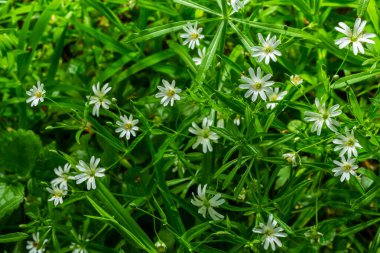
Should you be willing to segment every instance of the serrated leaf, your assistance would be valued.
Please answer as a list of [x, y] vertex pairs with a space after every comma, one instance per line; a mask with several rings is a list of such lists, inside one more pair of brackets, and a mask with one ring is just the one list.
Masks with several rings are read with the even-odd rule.
[[0, 183], [0, 219], [14, 210], [18, 208], [19, 205], [23, 202], [24, 196], [24, 186], [21, 184], [10, 185], [5, 183]]

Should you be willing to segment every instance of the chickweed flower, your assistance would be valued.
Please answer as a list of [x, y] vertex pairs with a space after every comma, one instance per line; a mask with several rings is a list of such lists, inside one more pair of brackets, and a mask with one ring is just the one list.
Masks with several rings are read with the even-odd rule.
[[67, 189], [67, 182], [69, 179], [72, 180], [76, 177], [70, 176], [69, 175], [71, 166], [69, 163], [65, 163], [63, 170], [61, 166], [58, 166], [58, 168], [56, 168], [55, 167], [54, 172], [58, 177], [52, 180], [51, 183], [53, 186], [57, 186], [58, 185], [62, 188], [66, 187]]
[[353, 32], [350, 27], [343, 22], [338, 22], [339, 26], [335, 27], [335, 30], [344, 34], [346, 36], [337, 40], [336, 39], [335, 44], [339, 46], [339, 49], [345, 48], [347, 46], [352, 43], [352, 47], [354, 55], [358, 55], [358, 51], [363, 54], [365, 53], [363, 48], [362, 43], [366, 43], [375, 44], [374, 40], [369, 39], [376, 37], [376, 35], [371, 33], [364, 33], [364, 28], [366, 24], [365, 20], [362, 21], [361, 18], [357, 18], [354, 25]]
[[121, 121], [116, 121], [116, 123], [119, 127], [115, 130], [116, 133], [120, 133], [120, 136], [118, 137], [122, 138], [125, 136], [127, 140], [129, 140], [131, 136], [131, 135], [135, 137], [136, 135], [136, 131], [138, 131], [140, 129], [136, 126], [139, 121], [140, 120], [135, 119], [134, 120], [132, 115], [129, 116], [129, 118], [125, 115], [121, 115], [123, 116], [120, 116]]
[[335, 132], [337, 131], [336, 127], [334, 126], [339, 126], [339, 122], [333, 119], [333, 117], [335, 117], [339, 116], [342, 112], [341, 110], [337, 110], [339, 109], [339, 104], [335, 105], [328, 109], [326, 109], [325, 103], [321, 104], [317, 97], [315, 100], [315, 104], [317, 108], [318, 112], [318, 113], [308, 111], [304, 113], [307, 117], [304, 118], [305, 120], [310, 122], [314, 122], [314, 123], [311, 130], [313, 132], [317, 131], [317, 135], [320, 135], [323, 125], [326, 124], [329, 129]]
[[197, 66], [201, 64], [205, 56], [206, 52], [206, 47], [205, 47], [201, 49], [198, 48], [198, 56], [200, 57], [196, 57], [192, 58], [192, 59]]
[[39, 232], [32, 234], [33, 240], [34, 241], [27, 241], [26, 249], [28, 250], [28, 253], [41, 253], [45, 252], [45, 246], [44, 246], [47, 242], [49, 240], [45, 239], [42, 243], [41, 241], [40, 243]]
[[100, 162], [100, 158], [95, 158], [93, 155], [90, 160], [90, 164], [88, 165], [82, 160], [80, 160], [78, 165], [76, 165], [76, 168], [82, 172], [81, 174], [75, 176], [76, 183], [79, 184], [84, 183], [82, 182], [87, 181], [87, 190], [96, 189], [96, 186], [95, 177], [104, 177], [105, 168], [98, 168], [98, 166]]
[[195, 22], [194, 27], [189, 21], [186, 26], [183, 26], [183, 30], [184, 29], [186, 33], [182, 33], [180, 36], [180, 37], [185, 39], [184, 43], [183, 41], [183, 45], [185, 45], [189, 44], [188, 46], [189, 48], [194, 49], [195, 45], [198, 46], [200, 45], [200, 39], [202, 39], [205, 37], [201, 33], [203, 29], [204, 28], [197, 28], [197, 22]]
[[[269, 103], [265, 106], [269, 109], [273, 109], [277, 104], [276, 102], [277, 102], [283, 99], [287, 93], [287, 91], [279, 92], [279, 87], [278, 89], [277, 87], [273, 89], [271, 88], [267, 95], [270, 102], [273, 102], [271, 103]], [[276, 103], [273, 103], [274, 101]]]
[[165, 85], [156, 87], [161, 91], [154, 96], [157, 98], [162, 98], [160, 103], [164, 105], [162, 106], [167, 106], [169, 103], [170, 101], [170, 105], [173, 106], [175, 100], [180, 100], [181, 98], [178, 94], [182, 91], [180, 88], [176, 88], [175, 85], [175, 80], [172, 81], [172, 84], [165, 80], [162, 80], [162, 83]]
[[63, 203], [63, 197], [67, 195], [67, 186], [65, 185], [52, 185], [52, 187], [50, 188], [46, 188], [48, 192], [52, 194], [52, 197], [47, 201], [54, 201], [54, 205], [56, 206]]
[[259, 32], [258, 37], [262, 46], [255, 46], [251, 49], [256, 52], [251, 56], [255, 57], [259, 57], [259, 62], [261, 62], [265, 57], [265, 64], [267, 64], [268, 65], [271, 59], [275, 62], [277, 61], [277, 60], [276, 56], [280, 56], [282, 55], [280, 51], [276, 50], [276, 48], [280, 43], [280, 41], [276, 39], [276, 36], [270, 37], [270, 34], [268, 34], [267, 38], [264, 40], [263, 36]]
[[346, 161], [346, 159], [343, 155], [341, 158], [341, 162], [335, 160], [333, 161], [338, 167], [335, 168], [331, 171], [335, 172], [334, 176], [336, 177], [341, 175], [340, 181], [342, 182], [345, 180], [349, 181], [350, 177], [350, 175], [356, 176], [356, 174], [355, 170], [359, 169], [358, 168], [358, 166], [354, 164], [356, 160], [356, 159], [353, 158], [353, 159], [348, 158]]
[[108, 110], [111, 103], [111, 101], [110, 100], [106, 98], [106, 94], [112, 89], [112, 87], [108, 87], [109, 84], [107, 82], [101, 89], [100, 87], [100, 83], [98, 82], [96, 86], [95, 83], [92, 87], [92, 88], [94, 95], [89, 97], [90, 101], [90, 105], [93, 104], [94, 104], [92, 115], [95, 116], [99, 117], [99, 113], [100, 107], [104, 107], [103, 108]]
[[254, 70], [251, 68], [248, 69], [249, 75], [250, 73], [250, 78], [247, 77], [242, 75], [241, 80], [246, 83], [239, 85], [239, 88], [244, 89], [248, 89], [248, 90], [245, 94], [246, 99], [252, 95], [252, 102], [256, 102], [258, 95], [260, 95], [261, 99], [266, 100], [267, 98], [267, 93], [271, 93], [271, 88], [270, 88], [274, 83], [273, 81], [269, 81], [272, 76], [271, 74], [268, 74], [263, 77], [262, 76], [261, 69], [259, 66], [257, 69], [257, 74], [255, 74]]
[[278, 247], [282, 247], [282, 244], [278, 237], [286, 237], [287, 235], [288, 234], [282, 232], [284, 228], [278, 227], [276, 229], [277, 221], [273, 219], [273, 214], [270, 214], [268, 220], [267, 224], [259, 223], [260, 228], [255, 228], [252, 230], [254, 233], [258, 233], [263, 234], [262, 241], [263, 239], [264, 249], [267, 250], [269, 246], [270, 243], [272, 250], [276, 250], [276, 244]]
[[297, 86], [303, 83], [303, 79], [298, 75], [291, 75], [290, 77], [290, 81], [293, 85]]
[[198, 185], [197, 193], [196, 197], [193, 192], [193, 199], [191, 199], [191, 203], [196, 206], [199, 207], [198, 213], [202, 215], [205, 219], [207, 214], [208, 213], [213, 220], [219, 220], [224, 218], [225, 217], [213, 209], [223, 204], [226, 201], [223, 199], [221, 199], [221, 194], [217, 193], [215, 196], [210, 199], [209, 200], [206, 196], [206, 192], [207, 184], [203, 185], [205, 186]]
[[44, 84], [39, 81], [37, 82], [37, 86], [34, 86], [28, 91], [26, 93], [29, 97], [26, 101], [26, 103], [30, 103], [31, 101], [31, 107], [36, 106], [37, 106], [39, 102], [43, 102], [46, 91], [44, 89]]
[[241, 120], [242, 117], [238, 114], [237, 114], [233, 120], [233, 123], [238, 126], [240, 126]]
[[293, 167], [297, 166], [297, 154], [293, 152], [294, 153], [287, 153], [283, 154], [283, 157], [287, 162], [292, 164], [292, 168]]
[[231, 5], [231, 6], [233, 10], [231, 14], [236, 13], [234, 12], [239, 12], [239, 10], [244, 8], [246, 4], [250, 2], [250, 0], [231, 0], [226, 2], [228, 3], [226, 4]]
[[205, 117], [202, 122], [202, 128], [199, 128], [197, 124], [194, 122], [192, 122], [192, 127], [189, 128], [189, 132], [197, 136], [197, 140], [196, 141], [192, 146], [193, 149], [197, 148], [202, 143], [202, 147], [203, 153], [207, 153], [207, 151], [213, 152], [213, 149], [210, 141], [217, 142], [219, 136], [215, 133], [210, 130], [210, 126], [212, 125], [212, 121], [208, 119]]
[[358, 152], [357, 152], [356, 148], [362, 148], [358, 141], [354, 136], [354, 133], [353, 128], [350, 132], [348, 128], [349, 127], [345, 127], [345, 135], [339, 134], [338, 133], [337, 139], [333, 139], [333, 143], [338, 145], [334, 148], [334, 151], [341, 151], [339, 155], [340, 156], [342, 156], [347, 153], [349, 159], [352, 155], [356, 157], [358, 156]]

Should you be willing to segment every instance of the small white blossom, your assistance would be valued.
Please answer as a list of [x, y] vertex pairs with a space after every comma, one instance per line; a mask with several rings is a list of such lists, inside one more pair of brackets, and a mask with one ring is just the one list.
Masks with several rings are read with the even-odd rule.
[[219, 136], [215, 133], [210, 130], [210, 126], [212, 125], [212, 121], [209, 120], [205, 117], [202, 122], [202, 128], [199, 128], [197, 124], [194, 122], [192, 122], [192, 127], [189, 128], [189, 132], [195, 135], [197, 135], [197, 139], [195, 143], [192, 146], [193, 149], [197, 148], [201, 143], [202, 145], [203, 153], [207, 153], [207, 151], [213, 152], [213, 149], [211, 145], [211, 141], [216, 142], [218, 141]]
[[157, 98], [162, 98], [160, 103], [164, 105], [162, 106], [167, 106], [169, 103], [170, 101], [170, 105], [173, 106], [175, 100], [180, 100], [181, 98], [178, 94], [182, 91], [180, 88], [176, 88], [175, 85], [175, 80], [172, 81], [172, 84], [165, 80], [162, 80], [162, 83], [165, 85], [156, 87], [161, 91], [154, 96]]
[[41, 241], [40, 243], [39, 232], [35, 233], [33, 233], [32, 238], [33, 236], [33, 241], [27, 241], [26, 249], [28, 250], [28, 253], [41, 253], [45, 252], [45, 246], [44, 246], [47, 242], [49, 240], [45, 239], [42, 243]]
[[196, 66], [201, 65], [202, 62], [205, 56], [206, 52], [206, 47], [205, 47], [201, 49], [199, 47], [198, 50], [198, 56], [200, 57], [195, 57], [191, 59], [193, 60]]
[[71, 249], [73, 249], [72, 253], [88, 253], [87, 249], [83, 246], [75, 243], [72, 243], [70, 246]]
[[365, 53], [363, 48], [362, 43], [366, 43], [375, 44], [374, 40], [369, 39], [376, 37], [376, 35], [371, 33], [363, 33], [366, 22], [364, 19], [362, 22], [361, 18], [357, 18], [354, 25], [353, 32], [350, 27], [343, 22], [339, 22], [339, 26], [335, 27], [335, 31], [336, 30], [347, 36], [336, 40], [335, 44], [339, 46], [339, 50], [347, 46], [352, 43], [352, 46], [354, 55], [358, 55], [358, 51], [363, 54]]
[[223, 199], [221, 199], [221, 194], [217, 193], [215, 196], [210, 199], [209, 200], [206, 196], [206, 192], [207, 184], [203, 185], [205, 186], [198, 185], [197, 193], [196, 197], [193, 192], [193, 199], [191, 199], [191, 203], [196, 206], [199, 207], [198, 213], [202, 215], [205, 219], [207, 214], [208, 213], [213, 220], [219, 220], [224, 218], [225, 217], [213, 209], [223, 204], [226, 201]]
[[116, 121], [116, 124], [120, 127], [115, 130], [116, 133], [120, 133], [120, 136], [118, 137], [122, 138], [125, 136], [127, 140], [129, 140], [131, 136], [131, 135], [135, 137], [136, 135], [136, 131], [138, 131], [140, 129], [136, 126], [139, 121], [140, 120], [135, 119], [134, 120], [132, 115], [129, 116], [129, 118], [125, 115], [123, 115], [119, 118], [123, 121]]
[[345, 156], [341, 157], [341, 162], [335, 160], [333, 161], [338, 167], [335, 168], [331, 171], [335, 172], [334, 176], [336, 177], [341, 175], [340, 181], [342, 182], [345, 180], [349, 181], [350, 177], [350, 174], [354, 176], [356, 176], [356, 174], [355, 170], [359, 169], [358, 168], [358, 166], [354, 164], [356, 161], [356, 159], [351, 159], [349, 158], [346, 160]]
[[58, 185], [62, 188], [66, 187], [67, 189], [67, 182], [70, 178], [70, 180], [74, 180], [74, 178], [73, 176], [69, 176], [71, 166], [69, 163], [65, 163], [63, 170], [61, 166], [58, 166], [58, 168], [56, 168], [55, 167], [54, 172], [58, 177], [52, 180], [51, 183], [54, 186]]
[[265, 57], [265, 64], [267, 64], [268, 65], [271, 59], [275, 62], [277, 61], [276, 55], [281, 56], [282, 55], [280, 51], [276, 50], [276, 48], [280, 43], [280, 41], [276, 39], [276, 36], [270, 37], [270, 34], [268, 34], [267, 38], [264, 40], [263, 36], [259, 32], [258, 37], [262, 45], [263, 46], [254, 46], [251, 50], [255, 51], [252, 56], [255, 57], [259, 57], [259, 62], [261, 62]]
[[167, 247], [165, 243], [163, 241], [159, 240], [155, 243], [155, 247], [159, 253], [165, 253], [167, 251]]
[[194, 49], [195, 45], [198, 46], [200, 45], [200, 41], [199, 40], [204, 38], [204, 35], [201, 34], [203, 28], [197, 28], [198, 23], [196, 21], [193, 27], [189, 21], [186, 26], [183, 26], [183, 30], [184, 29], [186, 33], [184, 33], [180, 34], [180, 37], [185, 39], [185, 42], [184, 40], [183, 45], [185, 45], [189, 44], [189, 48]]
[[99, 117], [99, 113], [100, 107], [104, 107], [103, 108], [108, 110], [111, 103], [111, 101], [110, 100], [106, 98], [106, 94], [112, 89], [112, 87], [108, 87], [109, 84], [107, 82], [101, 89], [100, 87], [100, 83], [98, 82], [96, 86], [95, 83], [92, 87], [92, 88], [94, 95], [93, 95], [89, 97], [90, 101], [89, 103], [94, 105], [92, 112], [92, 115], [95, 116]]
[[292, 168], [293, 167], [297, 166], [297, 154], [293, 152], [294, 153], [287, 153], [283, 154], [283, 157], [287, 162], [292, 164]]
[[52, 197], [47, 201], [54, 201], [54, 205], [56, 206], [63, 203], [63, 197], [67, 195], [67, 186], [65, 185], [52, 185], [52, 187], [50, 188], [46, 188], [48, 192], [52, 194]]
[[[271, 89], [270, 88], [270, 92], [267, 94], [269, 101], [272, 103], [269, 103], [265, 106], [269, 109], [272, 109], [277, 105], [279, 101], [283, 99], [287, 93], [287, 91], [279, 92], [279, 88], [275, 87], [277, 88]], [[276, 103], [273, 103], [274, 102]]]
[[341, 110], [337, 110], [339, 109], [339, 104], [335, 105], [328, 109], [327, 110], [324, 102], [321, 106], [319, 99], [318, 101], [318, 98], [315, 99], [315, 104], [319, 113], [312, 112], [308, 111], [304, 113], [307, 117], [304, 118], [305, 120], [310, 122], [314, 122], [314, 123], [311, 130], [313, 132], [317, 131], [317, 135], [320, 135], [322, 130], [323, 124], [326, 124], [329, 129], [335, 132], [337, 131], [336, 127], [334, 126], [339, 126], [339, 122], [333, 119], [333, 117], [335, 117], [339, 116], [342, 112]]
[[233, 9], [232, 13], [230, 14], [236, 13], [234, 12], [239, 12], [239, 10], [244, 8], [246, 4], [250, 2], [250, 0], [231, 0], [226, 2], [229, 6], [230, 4]]
[[297, 86], [303, 83], [303, 79], [298, 75], [291, 75], [290, 77], [290, 81], [293, 85]]
[[352, 155], [356, 157], [358, 156], [358, 154], [356, 148], [362, 148], [357, 139], [355, 138], [353, 128], [350, 133], [349, 128], [345, 127], [345, 135], [339, 134], [338, 133], [337, 139], [333, 139], [333, 143], [338, 145], [334, 148], [334, 151], [337, 151], [341, 150], [339, 156], [342, 156], [347, 153], [349, 159]]
[[240, 126], [241, 121], [241, 117], [238, 113], [233, 120], [233, 123], [238, 126]]
[[79, 162], [80, 163], [76, 165], [76, 168], [82, 172], [82, 173], [75, 176], [76, 183], [79, 184], [84, 183], [82, 182], [87, 181], [87, 190], [96, 189], [96, 186], [95, 177], [104, 177], [105, 168], [98, 168], [98, 166], [100, 162], [100, 158], [95, 158], [93, 155], [90, 160], [90, 164], [88, 166], [84, 161], [80, 160]]
[[39, 81], [37, 82], [37, 86], [34, 86], [28, 91], [26, 93], [29, 97], [26, 101], [26, 103], [30, 103], [31, 101], [31, 107], [36, 106], [37, 106], [39, 102], [43, 102], [46, 91], [44, 89], [44, 84]]
[[282, 247], [282, 244], [278, 237], [286, 237], [287, 235], [288, 234], [282, 232], [284, 228], [278, 227], [276, 229], [277, 221], [273, 219], [273, 214], [270, 214], [266, 225], [262, 223], [259, 224], [260, 228], [255, 228], [252, 230], [254, 233], [258, 233], [263, 234], [262, 240], [264, 240], [263, 245], [264, 243], [264, 249], [267, 250], [269, 246], [270, 243], [272, 250], [276, 250], [276, 244], [278, 247]]
[[257, 69], [257, 75], [252, 68], [250, 68], [248, 70], [250, 77], [242, 76], [241, 79], [244, 83], [239, 85], [239, 88], [244, 89], [248, 89], [248, 90], [245, 94], [245, 98], [249, 98], [252, 94], [252, 102], [256, 102], [258, 95], [260, 95], [261, 99], [266, 100], [267, 96], [266, 94], [271, 92], [271, 88], [270, 88], [274, 83], [273, 81], [269, 81], [272, 76], [271, 74], [268, 74], [263, 77], [262, 76], [261, 69], [259, 66]]

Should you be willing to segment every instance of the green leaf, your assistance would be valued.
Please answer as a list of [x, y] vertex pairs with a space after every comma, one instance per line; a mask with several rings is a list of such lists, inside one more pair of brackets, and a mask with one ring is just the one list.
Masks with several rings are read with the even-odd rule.
[[352, 88], [349, 88], [348, 91], [348, 96], [352, 111], [352, 112], [355, 117], [360, 123], [361, 124], [363, 124], [363, 112], [360, 107], [359, 103], [355, 94]]
[[378, 223], [379, 221], [380, 223], [380, 218], [378, 218], [365, 222], [361, 223], [355, 226], [347, 228], [341, 231], [338, 235], [344, 237], [352, 235], [370, 226]]
[[161, 12], [169, 15], [170, 16], [177, 16], [178, 14], [177, 10], [168, 5], [161, 4], [158, 2], [154, 1], [138, 0], [137, 5], [144, 8], [152, 10]]
[[357, 9], [357, 16], [360, 17], [364, 16], [365, 13], [367, 9], [368, 3], [369, 5], [369, 0], [359, 0], [358, 6]]
[[2, 144], [0, 148], [0, 169], [4, 169], [15, 173], [22, 177], [26, 177], [33, 168], [37, 159], [42, 148], [42, 143], [39, 136], [30, 130], [26, 131], [21, 129], [16, 131], [12, 131], [2, 138], [1, 142]]
[[188, 7], [192, 8], [196, 10], [202, 10], [208, 13], [219, 16], [221, 16], [223, 15], [210, 9], [205, 6], [198, 3], [194, 2], [190, 0], [174, 0], [175, 3], [181, 4]]
[[373, 200], [373, 199], [378, 197], [380, 192], [380, 186], [377, 185], [371, 189], [365, 194], [359, 198], [353, 201], [351, 206], [352, 206], [353, 209], [356, 209], [369, 203]]
[[374, 0], [370, 0], [368, 6], [367, 11], [368, 9], [368, 14], [371, 20], [377, 34], [379, 33], [379, 7], [378, 7], [376, 1]]
[[61, 56], [63, 50], [65, 37], [66, 33], [66, 25], [58, 41], [53, 54], [50, 61], [50, 66], [46, 79], [46, 84], [49, 85], [54, 81], [54, 78], [57, 71]]
[[14, 232], [16, 233], [12, 233], [1, 235], [0, 236], [0, 243], [5, 243], [16, 242], [21, 241], [29, 237], [29, 235], [25, 233], [21, 232]]
[[334, 83], [330, 86], [334, 89], [337, 89], [346, 87], [351, 85], [354, 84], [374, 78], [378, 75], [380, 74], [380, 69], [379, 71], [375, 71], [371, 73], [372, 72], [367, 71], [346, 76], [339, 79]]
[[1, 219], [6, 215], [17, 209], [19, 205], [23, 202], [24, 198], [24, 186], [20, 183], [12, 185], [0, 182], [0, 219]]

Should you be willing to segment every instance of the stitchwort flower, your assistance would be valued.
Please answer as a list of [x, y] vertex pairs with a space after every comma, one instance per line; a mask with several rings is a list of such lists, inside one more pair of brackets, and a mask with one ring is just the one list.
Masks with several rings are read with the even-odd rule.
[[267, 38], [264, 40], [263, 36], [259, 32], [258, 37], [262, 46], [254, 46], [252, 49], [254, 52], [252, 56], [255, 57], [259, 57], [259, 62], [261, 62], [265, 57], [265, 64], [269, 64], [270, 60], [273, 60], [275, 63], [277, 60], [276, 56], [280, 56], [282, 55], [280, 51], [275, 49], [280, 43], [280, 41], [276, 39], [276, 36], [270, 37], [270, 34], [268, 34]]
[[358, 152], [357, 152], [356, 148], [362, 148], [358, 141], [354, 136], [354, 133], [353, 128], [350, 132], [348, 128], [349, 127], [345, 127], [345, 135], [339, 134], [338, 133], [337, 139], [333, 139], [333, 143], [337, 145], [334, 149], [334, 151], [341, 151], [339, 155], [340, 156], [342, 156], [347, 153], [349, 159], [352, 155], [356, 157], [358, 156]]
[[208, 213], [213, 220], [219, 220], [224, 218], [224, 216], [216, 211], [215, 210], [214, 208], [219, 206], [223, 204], [225, 201], [224, 199], [221, 199], [221, 195], [222, 194], [218, 193], [210, 199], [209, 200], [206, 196], [206, 192], [207, 184], [203, 185], [205, 186], [198, 185], [197, 193], [196, 197], [193, 192], [193, 199], [191, 199], [191, 203], [196, 206], [199, 207], [198, 213], [202, 215], [205, 219], [207, 214]]
[[98, 168], [98, 166], [100, 162], [100, 158], [95, 158], [93, 155], [90, 160], [90, 164], [88, 165], [82, 160], [79, 161], [79, 164], [76, 165], [76, 168], [82, 172], [82, 173], [75, 176], [76, 183], [79, 184], [84, 183], [82, 182], [87, 181], [87, 190], [96, 189], [96, 186], [95, 177], [104, 177], [105, 168]]
[[111, 101], [110, 100], [106, 98], [106, 94], [112, 89], [112, 87], [108, 87], [109, 84], [107, 82], [101, 89], [100, 87], [100, 83], [98, 82], [96, 86], [95, 83], [92, 87], [92, 88], [94, 95], [88, 97], [90, 100], [90, 105], [93, 104], [94, 104], [92, 115], [95, 116], [99, 117], [99, 113], [100, 107], [104, 107], [103, 108], [108, 110], [111, 103]]
[[303, 83], [303, 79], [298, 75], [291, 75], [290, 78], [290, 82], [295, 86], [297, 86]]
[[231, 5], [231, 6], [233, 10], [231, 13], [232, 14], [236, 12], [239, 12], [239, 10], [244, 8], [246, 4], [250, 2], [250, 0], [231, 0], [226, 2], [228, 3], [226, 4]]
[[26, 93], [29, 97], [26, 101], [26, 103], [30, 103], [31, 101], [31, 107], [36, 106], [37, 106], [39, 102], [43, 102], [46, 91], [44, 89], [44, 84], [39, 81], [37, 82], [37, 86], [34, 86], [28, 91]]
[[120, 136], [118, 137], [122, 138], [125, 136], [127, 140], [129, 140], [131, 136], [131, 135], [135, 137], [136, 135], [136, 131], [138, 131], [140, 129], [136, 126], [139, 121], [140, 120], [135, 119], [134, 120], [132, 115], [129, 116], [129, 118], [125, 115], [121, 115], [123, 116], [120, 116], [121, 121], [116, 121], [116, 123], [119, 127], [115, 130], [116, 133], [120, 133]]
[[54, 205], [56, 206], [63, 203], [63, 197], [67, 195], [67, 185], [52, 185], [52, 187], [50, 188], [46, 188], [48, 192], [52, 194], [52, 197], [47, 201], [54, 201]]
[[282, 232], [284, 228], [278, 227], [276, 229], [277, 221], [273, 219], [273, 214], [270, 214], [268, 220], [267, 224], [259, 223], [260, 228], [255, 228], [252, 230], [254, 233], [258, 233], [263, 234], [262, 241], [263, 239], [264, 249], [267, 250], [269, 246], [270, 243], [272, 250], [276, 250], [276, 244], [278, 247], [282, 247], [282, 244], [278, 237], [286, 237], [287, 235], [288, 234]]
[[318, 113], [308, 111], [304, 113], [307, 117], [304, 118], [305, 120], [310, 122], [314, 122], [314, 123], [311, 130], [313, 132], [317, 131], [317, 135], [320, 135], [323, 125], [326, 124], [329, 129], [335, 132], [337, 131], [336, 127], [334, 126], [339, 126], [339, 122], [333, 119], [333, 117], [335, 117], [339, 116], [342, 112], [341, 110], [337, 110], [339, 109], [339, 104], [335, 105], [328, 109], [326, 109], [325, 103], [321, 104], [317, 97], [315, 100], [315, 104], [317, 108], [318, 112]]
[[358, 166], [354, 164], [356, 161], [356, 159], [349, 159], [351, 158], [346, 159], [343, 155], [341, 158], [341, 162], [335, 160], [332, 162], [338, 166], [331, 171], [335, 172], [334, 176], [336, 177], [341, 175], [340, 181], [342, 182], [345, 180], [349, 181], [350, 177], [350, 175], [356, 176], [356, 172], [354, 171], [358, 169]]
[[252, 68], [247, 69], [251, 78], [244, 76], [241, 77], [241, 81], [246, 82], [238, 86], [242, 89], [247, 89], [249, 90], [245, 93], [245, 97], [247, 98], [252, 95], [252, 102], [256, 102], [258, 95], [260, 95], [261, 99], [266, 100], [267, 98], [267, 93], [269, 93], [272, 91], [270, 87], [275, 83], [273, 81], [269, 81], [272, 76], [271, 74], [268, 74], [263, 77], [262, 76], [261, 68], [259, 66], [257, 69], [257, 75]]
[[66, 187], [67, 189], [67, 182], [69, 179], [72, 180], [76, 177], [70, 176], [69, 175], [71, 166], [69, 163], [65, 163], [63, 170], [61, 166], [58, 166], [58, 168], [56, 168], [55, 167], [54, 172], [58, 177], [52, 180], [51, 183], [54, 186], [58, 185], [62, 188]]
[[354, 55], [358, 55], [358, 51], [363, 54], [365, 53], [364, 50], [362, 43], [366, 43], [375, 44], [374, 40], [369, 39], [376, 37], [376, 35], [371, 33], [364, 33], [364, 28], [366, 24], [366, 21], [360, 19], [362, 18], [357, 18], [354, 25], [353, 32], [350, 27], [343, 22], [338, 22], [339, 26], [335, 27], [335, 30], [344, 34], [346, 36], [337, 40], [336, 39], [335, 44], [339, 46], [339, 49], [345, 48], [347, 46], [352, 43], [352, 47]]
[[207, 151], [213, 151], [212, 147], [211, 142], [217, 142], [219, 136], [215, 133], [210, 130], [210, 126], [212, 125], [212, 121], [208, 119], [205, 117], [202, 122], [202, 128], [199, 128], [197, 124], [194, 122], [192, 122], [192, 127], [189, 127], [189, 132], [197, 136], [196, 142], [192, 145], [193, 149], [197, 148], [202, 143], [202, 147], [203, 153], [207, 153]]
[[279, 92], [279, 87], [278, 89], [277, 87], [273, 89], [271, 88], [267, 95], [269, 100], [272, 103], [269, 103], [265, 106], [269, 109], [272, 109], [277, 105], [279, 101], [283, 99], [287, 93], [287, 91]]
[[184, 33], [180, 34], [180, 37], [185, 39], [183, 43], [183, 45], [185, 45], [189, 44], [188, 47], [192, 49], [194, 49], [195, 45], [198, 46], [200, 45], [200, 39], [202, 39], [205, 37], [201, 33], [203, 29], [204, 28], [197, 28], [198, 23], [196, 21], [194, 25], [194, 27], [189, 21], [186, 26], [183, 26], [183, 30], [184, 29], [186, 33]]
[[206, 47], [201, 48], [203, 49], [198, 48], [198, 56], [200, 57], [195, 57], [191, 59], [193, 60], [196, 66], [201, 65], [202, 62], [206, 54]]
[[175, 85], [175, 80], [172, 81], [172, 84], [165, 80], [162, 80], [162, 83], [165, 85], [156, 87], [161, 91], [154, 96], [157, 98], [162, 98], [160, 103], [163, 104], [164, 107], [168, 105], [170, 101], [170, 105], [173, 106], [175, 100], [180, 100], [181, 98], [178, 94], [182, 91], [180, 88], [176, 88]]
[[46, 239], [42, 242], [40, 242], [39, 232], [32, 234], [33, 241], [27, 241], [26, 249], [28, 250], [28, 253], [41, 253], [45, 252], [45, 246], [44, 246], [47, 242], [48, 240]]

